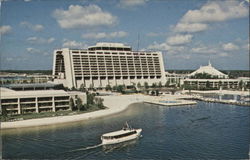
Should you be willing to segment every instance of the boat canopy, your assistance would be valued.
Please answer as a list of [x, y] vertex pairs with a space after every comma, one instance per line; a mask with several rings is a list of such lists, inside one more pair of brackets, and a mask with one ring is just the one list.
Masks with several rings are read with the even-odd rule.
[[[128, 132], [124, 131], [122, 132], [126, 132], [125, 133], [114, 135], [111, 136], [111, 135], [106, 134], [101, 137], [104, 139], [115, 139], [124, 137], [132, 135], [137, 133], [136, 130], [133, 130]], [[118, 130], [117, 132], [119, 132]], [[113, 131], [112, 133], [114, 133]]]

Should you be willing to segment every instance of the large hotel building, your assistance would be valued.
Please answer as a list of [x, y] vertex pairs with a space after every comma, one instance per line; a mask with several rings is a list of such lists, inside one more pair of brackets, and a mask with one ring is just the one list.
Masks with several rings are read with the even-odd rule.
[[143, 85], [146, 81], [150, 86], [154, 83], [165, 83], [165, 73], [163, 60], [162, 53], [158, 52], [132, 51], [132, 47], [119, 43], [98, 43], [94, 46], [88, 47], [88, 49], [72, 49], [66, 48], [54, 51], [54, 57], [53, 70], [54, 82], [58, 83], [62, 83], [66, 87], [71, 88], [73, 87], [78, 88], [82, 85], [87, 88], [92, 87], [97, 88], [101, 87], [102, 89], [108, 85], [112, 86], [119, 85], [123, 85], [123, 84], [127, 86], [140, 83]]

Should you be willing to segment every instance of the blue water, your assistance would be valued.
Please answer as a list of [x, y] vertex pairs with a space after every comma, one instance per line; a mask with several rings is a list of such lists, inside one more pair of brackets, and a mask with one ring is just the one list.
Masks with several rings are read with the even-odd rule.
[[[17, 129], [6, 131], [2, 131], [2, 155], [4, 159], [105, 159], [109, 160], [112, 159], [248, 159], [250, 139], [250, 107], [243, 107], [231, 105], [212, 103], [198, 102], [198, 105], [171, 107], [143, 104], [136, 104], [120, 114], [87, 122], [81, 122], [43, 127], [37, 127], [29, 129]], [[104, 133], [117, 130], [121, 128], [126, 120], [136, 128], [143, 128], [143, 137], [137, 140], [110, 146], [97, 146], [101, 143], [100, 136]]]

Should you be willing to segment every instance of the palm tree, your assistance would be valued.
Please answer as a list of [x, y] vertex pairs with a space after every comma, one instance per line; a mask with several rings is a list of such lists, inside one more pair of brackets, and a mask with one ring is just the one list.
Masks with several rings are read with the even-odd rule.
[[77, 98], [76, 105], [79, 112], [82, 108], [82, 101], [78, 96]]
[[1, 114], [4, 119], [5, 120], [6, 120], [8, 116], [7, 111], [5, 106], [0, 106], [2, 107], [1, 110]]
[[74, 101], [72, 97], [71, 96], [69, 103], [69, 104], [71, 111], [73, 111], [75, 107]]
[[149, 88], [149, 86], [147, 82], [144, 82], [144, 88], [147, 89]]

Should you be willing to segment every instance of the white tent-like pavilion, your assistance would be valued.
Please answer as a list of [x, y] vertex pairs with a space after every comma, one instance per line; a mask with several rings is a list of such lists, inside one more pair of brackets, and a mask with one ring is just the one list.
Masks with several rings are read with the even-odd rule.
[[213, 76], [217, 76], [219, 78], [228, 78], [228, 75], [225, 74], [216, 69], [211, 65], [210, 60], [207, 66], [200, 66], [200, 68], [190, 74], [189, 75], [189, 76], [193, 76], [200, 73], [205, 73], [209, 74]]

